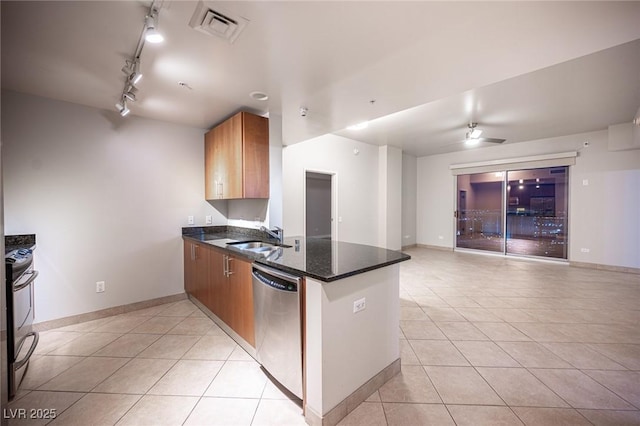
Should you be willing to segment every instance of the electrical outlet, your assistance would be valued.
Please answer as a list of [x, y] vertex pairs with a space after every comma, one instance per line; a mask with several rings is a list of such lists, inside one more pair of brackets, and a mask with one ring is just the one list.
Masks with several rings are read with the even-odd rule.
[[193, 225], [194, 223], [194, 216], [190, 216], [192, 215], [188, 216], [188, 223], [189, 225]]
[[590, 251], [590, 249], [588, 248], [581, 248], [581, 252], [584, 253], [589, 253]]
[[582, 185], [584, 186], [588, 186], [589, 184], [589, 180], [587, 179], [583, 179], [582, 181]]
[[356, 313], [361, 311], [365, 309], [366, 307], [366, 299], [364, 298], [362, 298], [355, 301], [354, 300], [353, 307], [353, 313]]
[[439, 240], [443, 240], [445, 238], [441, 235], [439, 235], [438, 238]]
[[96, 291], [97, 293], [101, 293], [105, 291], [105, 281], [99, 281], [97, 282], [96, 283]]
[[205, 218], [205, 221], [207, 225], [213, 224], [212, 223], [212, 217], [211, 215], [207, 215]]

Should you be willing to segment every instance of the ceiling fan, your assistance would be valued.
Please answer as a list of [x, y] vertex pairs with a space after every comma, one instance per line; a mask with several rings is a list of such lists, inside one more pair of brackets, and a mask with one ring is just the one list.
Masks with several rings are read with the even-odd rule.
[[495, 143], [499, 144], [505, 142], [507, 139], [487, 138], [481, 138], [482, 130], [477, 128], [478, 123], [471, 122], [467, 125], [469, 130], [466, 134], [464, 141], [466, 145], [476, 145], [481, 142]]

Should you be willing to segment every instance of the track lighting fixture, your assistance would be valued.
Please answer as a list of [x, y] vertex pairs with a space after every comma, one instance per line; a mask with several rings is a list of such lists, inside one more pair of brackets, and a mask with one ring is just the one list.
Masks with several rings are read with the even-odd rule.
[[158, 43], [164, 40], [163, 36], [157, 31], [157, 25], [160, 7], [156, 4], [158, 0], [154, 0], [152, 3], [146, 16], [145, 16], [143, 29], [135, 52], [131, 59], [126, 59], [122, 71], [126, 76], [126, 78], [120, 100], [116, 105], [117, 110], [123, 117], [129, 114], [130, 110], [127, 105], [127, 102], [135, 102], [137, 89], [135, 86], [141, 81], [142, 77], [140, 58], [145, 42], [154, 43]]

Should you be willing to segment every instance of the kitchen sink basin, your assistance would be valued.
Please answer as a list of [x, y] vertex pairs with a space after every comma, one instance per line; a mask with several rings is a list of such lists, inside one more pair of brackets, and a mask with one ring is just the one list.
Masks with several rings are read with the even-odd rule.
[[280, 250], [287, 248], [292, 246], [275, 244], [259, 241], [247, 241], [243, 242], [236, 242], [228, 243], [228, 245], [236, 248], [240, 250], [249, 252], [261, 256], [268, 257]]
[[277, 247], [273, 244], [259, 241], [251, 241], [247, 242], [243, 242], [231, 243], [228, 244], [238, 249], [243, 250], [257, 251], [258, 250], [271, 249]]

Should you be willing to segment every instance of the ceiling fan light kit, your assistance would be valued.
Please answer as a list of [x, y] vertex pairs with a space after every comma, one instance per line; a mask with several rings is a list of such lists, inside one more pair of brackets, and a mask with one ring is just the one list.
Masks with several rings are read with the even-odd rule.
[[481, 142], [496, 143], [501, 143], [505, 142], [505, 139], [487, 138], [480, 138], [480, 136], [483, 132], [483, 130], [477, 128], [478, 123], [474, 122], [469, 122], [468, 127], [469, 131], [466, 133], [464, 142], [468, 146], [473, 146], [477, 145]]

